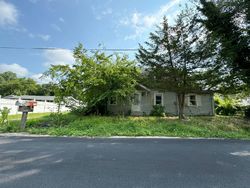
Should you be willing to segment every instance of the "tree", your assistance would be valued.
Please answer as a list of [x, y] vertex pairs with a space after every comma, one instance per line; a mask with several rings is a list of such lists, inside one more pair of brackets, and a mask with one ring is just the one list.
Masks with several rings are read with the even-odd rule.
[[178, 100], [179, 118], [184, 119], [185, 117], [184, 112], [185, 100], [185, 96], [187, 93], [200, 91], [206, 88], [206, 72], [209, 71], [209, 66], [212, 62], [208, 59], [211, 57], [210, 42], [205, 40], [207, 39], [202, 37], [202, 32], [199, 24], [196, 24], [195, 12], [189, 8], [179, 15], [174, 26], [169, 26], [166, 18], [163, 19], [162, 27], [159, 26], [156, 32], [150, 34], [150, 41], [146, 43], [147, 49], [140, 45], [139, 51], [135, 56], [145, 71], [146, 77], [148, 81], [153, 87], [166, 90], [171, 90], [177, 93]]
[[250, 0], [214, 0], [210, 1], [206, 0], [200, 0], [201, 6], [198, 6], [198, 10], [202, 13], [203, 18], [198, 20], [200, 22], [211, 32], [209, 33], [214, 39], [218, 43], [217, 48], [223, 61], [220, 62], [224, 62], [220, 66], [224, 66], [225, 61], [227, 66], [231, 72], [231, 77], [236, 77], [248, 84], [250, 84]]
[[0, 75], [0, 95], [4, 96], [11, 95], [19, 95], [30, 94], [35, 93], [37, 89], [37, 85], [35, 81], [33, 79], [29, 78], [18, 78], [16, 74], [12, 72], [5, 72], [1, 74]]
[[55, 92], [56, 96], [63, 102], [69, 96], [73, 96], [76, 100], [80, 101], [82, 106], [85, 106], [85, 113], [94, 111], [98, 114], [102, 106], [106, 107], [108, 100], [112, 97], [117, 97], [120, 101], [125, 100], [130, 94], [134, 92], [137, 81], [136, 80], [139, 72], [135, 65], [133, 61], [131, 61], [125, 56], [114, 55], [108, 56], [103, 53], [99, 52], [93, 53], [90, 56], [80, 43], [80, 45], [74, 49], [74, 56], [76, 61], [73, 66], [65, 65], [60, 65], [52, 66], [46, 74], [56, 80], [58, 88]]
[[34, 94], [36, 95], [47, 96], [54, 96], [55, 94], [54, 89], [55, 91], [55, 86], [56, 86], [55, 84], [51, 82], [52, 83], [42, 84], [37, 86], [37, 89]]

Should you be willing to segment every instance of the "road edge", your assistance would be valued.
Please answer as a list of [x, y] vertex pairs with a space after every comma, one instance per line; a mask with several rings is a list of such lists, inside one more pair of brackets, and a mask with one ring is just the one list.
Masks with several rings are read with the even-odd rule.
[[200, 140], [244, 140], [249, 141], [249, 139], [241, 139], [223, 138], [218, 138], [212, 137], [214, 138], [198, 137], [180, 137], [162, 136], [106, 136], [108, 137], [102, 136], [92, 136], [94, 137], [86, 136], [61, 136], [47, 135], [43, 135], [31, 134], [24, 132], [22, 133], [0, 133], [0, 137], [24, 137], [43, 138], [78, 138], [97, 139], [181, 139]]

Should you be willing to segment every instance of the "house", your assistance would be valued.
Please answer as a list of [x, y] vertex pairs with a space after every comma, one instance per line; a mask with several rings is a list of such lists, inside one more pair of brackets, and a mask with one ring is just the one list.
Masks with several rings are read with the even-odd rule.
[[[117, 98], [112, 98], [110, 99], [107, 107], [108, 111], [112, 114], [116, 114], [123, 113], [137, 116], [146, 115], [150, 115], [154, 105], [161, 105], [165, 108], [165, 113], [169, 115], [178, 115], [178, 104], [177, 95], [175, 92], [167, 91], [152, 90], [142, 85], [139, 85], [136, 91], [129, 102], [122, 102], [117, 100]], [[199, 92], [195, 92], [187, 94], [185, 100], [185, 104], [184, 113], [187, 115], [215, 115], [214, 106], [213, 92], [207, 91], [201, 91]]]

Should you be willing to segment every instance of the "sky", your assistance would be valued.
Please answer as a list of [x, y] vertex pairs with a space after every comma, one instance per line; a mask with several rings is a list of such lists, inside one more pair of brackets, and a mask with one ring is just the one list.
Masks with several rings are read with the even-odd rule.
[[[51, 64], [73, 64], [72, 50], [81, 42], [86, 49], [97, 48], [101, 45], [107, 48], [116, 48], [120, 49], [129, 48], [137, 49], [139, 43], [143, 44], [148, 39], [149, 33], [156, 29], [156, 25], [160, 24], [164, 15], [167, 17], [170, 23], [174, 23], [176, 16], [184, 7], [188, 0], [90, 0], [0, 0], [0, 72], [10, 71], [14, 72], [20, 77], [29, 77], [34, 79], [40, 83], [45, 83], [49, 81], [48, 79], [40, 79], [41, 75], [47, 70]], [[33, 50], [30, 48], [41, 48], [51, 47], [64, 48], [59, 50]], [[2, 47], [19, 47], [25, 49], [3, 49]], [[134, 52], [130, 52], [130, 57], [134, 57]]]

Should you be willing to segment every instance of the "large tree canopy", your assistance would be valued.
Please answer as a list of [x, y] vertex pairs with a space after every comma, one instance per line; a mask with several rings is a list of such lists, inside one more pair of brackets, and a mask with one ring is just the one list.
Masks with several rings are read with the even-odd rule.
[[206, 0], [200, 0], [201, 6], [198, 6], [198, 10], [202, 13], [203, 17], [199, 21], [203, 23], [206, 28], [210, 31], [210, 35], [216, 40], [218, 44], [217, 49], [220, 53], [223, 60], [229, 68], [231, 68], [232, 72], [236, 75], [238, 79], [242, 80], [250, 85], [250, 0], [214, 0], [210, 1]]
[[122, 100], [134, 92], [135, 86], [137, 83], [137, 77], [139, 73], [138, 69], [135, 66], [134, 62], [129, 60], [126, 56], [113, 55], [109, 56], [105, 55], [104, 53], [98, 52], [92, 54], [88, 54], [81, 44], [74, 49], [74, 56], [76, 61], [73, 66], [65, 65], [60, 65], [52, 66], [46, 75], [50, 75], [52, 78], [57, 80], [58, 86], [56, 94], [59, 99], [63, 100], [69, 96], [71, 96], [80, 101], [82, 105], [86, 106], [85, 110], [93, 110], [93, 108], [97, 110], [100, 105], [106, 105], [108, 101], [111, 97], [116, 97]]

